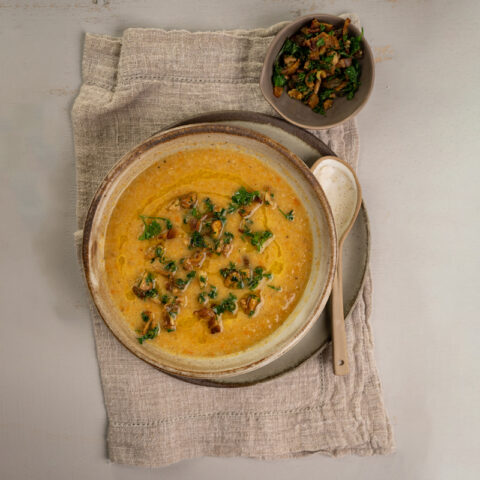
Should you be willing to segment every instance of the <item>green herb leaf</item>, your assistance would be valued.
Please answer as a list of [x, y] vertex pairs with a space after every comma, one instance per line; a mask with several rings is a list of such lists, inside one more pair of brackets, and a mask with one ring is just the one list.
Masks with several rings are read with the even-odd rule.
[[232, 213], [238, 210], [240, 207], [250, 205], [259, 195], [259, 191], [247, 191], [243, 186], [238, 189], [231, 198], [231, 202], [228, 207], [228, 213]]
[[282, 288], [277, 286], [271, 285], [266, 285], [270, 288], [276, 291], [280, 291], [281, 289]]
[[293, 221], [295, 216], [294, 214], [294, 210], [293, 209], [291, 210], [287, 213], [283, 212], [279, 207], [278, 209], [283, 216], [289, 221]]
[[250, 238], [250, 242], [252, 246], [256, 247], [257, 251], [261, 252], [265, 242], [269, 239], [273, 237], [273, 233], [271, 231], [267, 230], [266, 231], [246, 232], [245, 235]]
[[218, 294], [217, 288], [213, 285], [210, 285], [210, 290], [208, 294], [208, 297], [212, 299], [216, 298]]
[[320, 47], [325, 45], [325, 41], [324, 38], [321, 38], [317, 40], [316, 45], [318, 47]]
[[[144, 230], [138, 239], [141, 240], [148, 240], [153, 238], [163, 232], [162, 227], [158, 220], [165, 222], [166, 229], [170, 230], [173, 226], [172, 222], [167, 218], [161, 217], [155, 217], [140, 215], [140, 217], [144, 225]], [[149, 222], [146, 221], [149, 220]]]
[[164, 266], [165, 270], [172, 272], [176, 272], [177, 268], [175, 261], [171, 260], [167, 262], [166, 262]]
[[211, 200], [211, 199], [207, 197], [207, 198], [204, 199], [205, 207], [207, 212], [212, 212], [214, 209], [214, 205]]
[[157, 324], [153, 329], [149, 329], [147, 332], [147, 333], [140, 337], [137, 337], [138, 342], [142, 345], [144, 341], [154, 339], [158, 334], [159, 330], [159, 326]]
[[190, 249], [195, 248], [206, 248], [206, 245], [207, 246], [203, 237], [199, 232], [195, 231], [191, 235], [189, 247]]
[[150, 320], [150, 316], [146, 311], [142, 311], [141, 313], [141, 317], [144, 322], [148, 322]]
[[234, 235], [233, 234], [229, 232], [225, 232], [223, 235], [223, 242], [225, 245], [229, 244], [233, 241], [234, 237]]
[[226, 299], [225, 299], [219, 304], [212, 307], [213, 311], [218, 315], [220, 315], [226, 311], [231, 312], [233, 313], [236, 309], [237, 307], [236, 303], [237, 299], [237, 297], [231, 293], [230, 293]]

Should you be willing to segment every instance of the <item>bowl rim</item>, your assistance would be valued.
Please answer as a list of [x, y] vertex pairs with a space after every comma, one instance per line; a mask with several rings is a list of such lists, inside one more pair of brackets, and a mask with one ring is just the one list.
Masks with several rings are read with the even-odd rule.
[[[287, 121], [302, 128], [307, 128], [311, 130], [325, 130], [342, 124], [358, 114], [364, 107], [368, 101], [371, 95], [375, 81], [375, 64], [373, 52], [365, 37], [362, 38], [364, 49], [369, 54], [365, 57], [371, 58], [371, 69], [372, 73], [370, 85], [363, 99], [356, 109], [343, 119], [320, 126], [307, 123], [302, 123], [292, 119], [266, 94], [263, 84], [270, 75], [271, 62], [275, 61], [276, 57], [287, 37], [283, 39], [280, 46], [280, 38], [291, 28], [295, 25], [297, 30], [305, 23], [316, 18], [324, 21], [333, 22], [338, 22], [345, 21], [345, 18], [339, 16], [328, 14], [319, 13], [317, 14], [310, 14], [299, 17], [285, 25], [275, 36], [272, 40], [266, 52], [259, 81], [259, 85], [262, 93], [265, 99], [275, 110], [279, 114]], [[361, 33], [355, 25], [350, 24], [349, 28], [357, 35]], [[268, 61], [271, 56], [272, 61]], [[271, 85], [271, 81], [267, 83]]]
[[[325, 194], [320, 185], [311, 171], [300, 158], [284, 146], [267, 136], [246, 128], [237, 126], [202, 123], [177, 127], [156, 133], [139, 144], [124, 155], [112, 167], [100, 184], [90, 204], [84, 224], [81, 252], [84, 276], [91, 297], [98, 313], [105, 324], [119, 342], [133, 354], [147, 363], [164, 372], [182, 377], [210, 379], [236, 375], [253, 370], [273, 361], [294, 346], [309, 330], [323, 310], [329, 297], [336, 269], [338, 244], [335, 226], [332, 212]], [[271, 353], [262, 355], [261, 358], [240, 366], [214, 372], [208, 371], [190, 370], [186, 367], [177, 368], [157, 362], [139, 348], [135, 348], [122, 340], [101, 310], [97, 301], [97, 296], [91, 280], [90, 258], [91, 243], [94, 239], [92, 235], [92, 231], [98, 208], [109, 188], [118, 176], [131, 166], [142, 154], [159, 145], [180, 138], [198, 134], [209, 134], [207, 133], [234, 135], [246, 137], [265, 144], [283, 155], [309, 183], [325, 214], [330, 245], [328, 258], [330, 262], [325, 287], [319, 296], [308, 318], [285, 345]]]

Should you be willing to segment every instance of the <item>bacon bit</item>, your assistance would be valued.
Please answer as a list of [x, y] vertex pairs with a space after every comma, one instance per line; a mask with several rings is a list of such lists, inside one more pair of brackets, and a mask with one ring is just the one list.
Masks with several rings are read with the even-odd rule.
[[177, 235], [177, 230], [174, 228], [172, 228], [167, 231], [167, 239], [172, 239], [176, 237]]
[[180, 205], [183, 209], [191, 209], [195, 207], [197, 203], [197, 194], [194, 192], [189, 192], [179, 197], [179, 201]]
[[278, 98], [281, 97], [281, 96], [283, 92], [283, 87], [281, 86], [275, 86], [273, 90], [274, 96]]
[[204, 251], [197, 251], [183, 262], [183, 266], [184, 270], [189, 271], [195, 270], [202, 267], [203, 264], [206, 258], [206, 252]]

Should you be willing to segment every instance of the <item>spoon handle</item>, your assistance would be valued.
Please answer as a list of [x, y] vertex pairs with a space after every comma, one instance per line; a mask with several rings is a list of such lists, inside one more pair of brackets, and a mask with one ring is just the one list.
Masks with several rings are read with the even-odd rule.
[[335, 375], [343, 376], [349, 374], [349, 368], [347, 346], [344, 317], [343, 302], [342, 267], [342, 251], [340, 246], [338, 253], [338, 263], [332, 288], [331, 299], [332, 336], [333, 344], [333, 353], [334, 371]]

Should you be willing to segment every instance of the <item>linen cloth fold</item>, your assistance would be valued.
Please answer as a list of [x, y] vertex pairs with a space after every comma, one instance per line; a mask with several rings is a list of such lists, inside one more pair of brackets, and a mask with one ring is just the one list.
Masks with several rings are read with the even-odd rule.
[[[348, 454], [367, 455], [390, 453], [393, 449], [392, 431], [383, 404], [381, 388], [374, 360], [372, 336], [369, 322], [372, 300], [371, 279], [368, 275], [361, 297], [346, 323], [351, 372], [346, 378], [333, 376], [331, 345], [288, 374], [265, 383], [239, 389], [214, 388], [192, 385], [162, 373], [134, 356], [115, 339], [103, 322], [90, 300], [90, 307], [108, 421], [107, 433], [108, 455], [112, 462], [153, 467], [201, 456], [243, 456], [270, 459], [299, 456], [315, 452], [336, 456]], [[77, 173], [77, 206], [78, 228], [82, 229], [89, 203], [102, 179], [115, 162], [135, 145], [167, 125], [193, 115], [215, 110], [251, 110], [272, 114], [272, 110], [263, 98], [257, 83], [266, 50], [273, 37], [285, 24], [278, 24], [269, 28], [246, 31], [205, 32], [169, 31], [154, 29], [127, 29], [121, 38], [86, 34], [82, 67], [83, 82], [72, 111]], [[316, 134], [340, 156], [356, 167], [358, 156], [358, 134], [355, 120]], [[76, 235], [77, 245], [81, 242], [81, 229]]]

